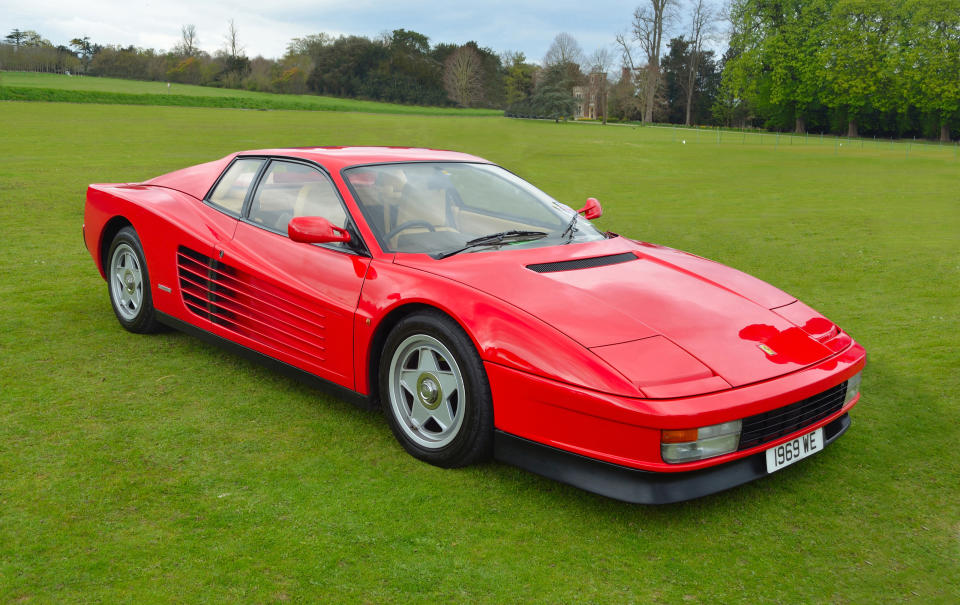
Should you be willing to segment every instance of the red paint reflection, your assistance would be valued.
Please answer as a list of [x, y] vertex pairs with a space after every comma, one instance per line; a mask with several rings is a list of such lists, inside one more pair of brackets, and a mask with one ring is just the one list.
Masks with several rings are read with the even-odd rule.
[[799, 327], [791, 327], [784, 330], [780, 330], [773, 326], [764, 324], [752, 324], [742, 329], [738, 334], [742, 339], [756, 342], [765, 345], [773, 352], [765, 351], [767, 359], [778, 364], [795, 363], [805, 365], [818, 361], [830, 353], [824, 346], [812, 339], [808, 333]]

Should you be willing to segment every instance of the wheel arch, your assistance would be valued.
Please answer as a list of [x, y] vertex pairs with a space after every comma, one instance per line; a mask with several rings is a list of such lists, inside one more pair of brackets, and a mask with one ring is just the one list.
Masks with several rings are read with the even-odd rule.
[[111, 245], [118, 232], [126, 226], [133, 228], [132, 224], [125, 216], [117, 215], [108, 220], [101, 232], [100, 240], [98, 244], [98, 258], [97, 258], [101, 273], [106, 280], [106, 273], [108, 257]]
[[439, 313], [445, 316], [458, 325], [468, 337], [475, 348], [477, 348], [477, 343], [475, 338], [457, 318], [447, 311], [439, 307], [419, 301], [415, 302], [411, 301], [399, 305], [387, 313], [376, 326], [368, 347], [367, 370], [367, 386], [369, 394], [370, 407], [380, 407], [379, 376], [379, 367], [384, 345], [388, 336], [395, 326], [405, 318], [418, 312], [427, 311]]

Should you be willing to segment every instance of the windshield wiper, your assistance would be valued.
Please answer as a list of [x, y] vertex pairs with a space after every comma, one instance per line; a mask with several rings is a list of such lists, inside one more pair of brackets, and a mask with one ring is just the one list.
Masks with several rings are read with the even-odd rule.
[[496, 245], [517, 242], [530, 241], [546, 237], [548, 233], [541, 231], [515, 230], [508, 230], [479, 237], [469, 240], [461, 248], [439, 254], [436, 258], [442, 259], [476, 247]]
[[568, 240], [564, 243], [569, 243], [572, 241], [574, 234], [576, 230], [576, 224], [579, 218], [579, 213], [575, 212], [564, 231], [563, 231], [560, 238]]

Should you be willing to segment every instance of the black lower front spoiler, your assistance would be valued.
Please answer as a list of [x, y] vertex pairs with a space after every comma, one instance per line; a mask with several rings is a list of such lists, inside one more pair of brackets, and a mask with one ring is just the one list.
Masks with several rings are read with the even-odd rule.
[[[494, 455], [496, 459], [573, 486], [608, 497], [632, 503], [651, 504], [666, 504], [693, 499], [722, 491], [768, 475], [764, 452], [717, 466], [694, 471], [666, 473], [645, 471], [617, 465], [582, 456], [496, 430], [494, 445]], [[851, 421], [846, 413], [823, 427], [825, 444], [829, 445], [849, 428]]]

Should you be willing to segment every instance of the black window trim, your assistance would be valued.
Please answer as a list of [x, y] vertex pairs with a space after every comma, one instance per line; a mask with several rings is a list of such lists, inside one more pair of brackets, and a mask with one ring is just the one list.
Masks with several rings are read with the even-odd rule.
[[[231, 217], [239, 220], [241, 217], [251, 195], [259, 181], [265, 167], [269, 162], [269, 156], [252, 155], [242, 156], [238, 154], [221, 173], [213, 184], [208, 190], [202, 201], [206, 205]], [[212, 201], [211, 197], [224, 177], [239, 160], [248, 160], [251, 159], [258, 159], [263, 161], [253, 178], [244, 197], [244, 200], [241, 206], [241, 213], [237, 214], [229, 209]]]
[[[339, 246], [335, 244], [312, 244], [336, 252], [351, 254], [366, 257], [372, 256], [357, 227], [356, 222], [345, 202], [329, 171], [317, 162], [298, 157], [281, 155], [273, 156], [249, 155], [239, 155], [233, 160], [246, 159], [263, 159], [264, 161], [245, 197], [240, 216], [227, 212], [239, 221], [252, 226], [289, 239], [288, 234], [248, 219], [254, 196], [271, 165], [276, 162], [282, 162], [298, 164], [318, 170], [325, 177], [332, 188], [348, 221], [344, 227], [350, 234], [352, 241], [345, 246]], [[212, 204], [217, 210], [223, 207]], [[227, 172], [229, 166], [221, 176]]]

